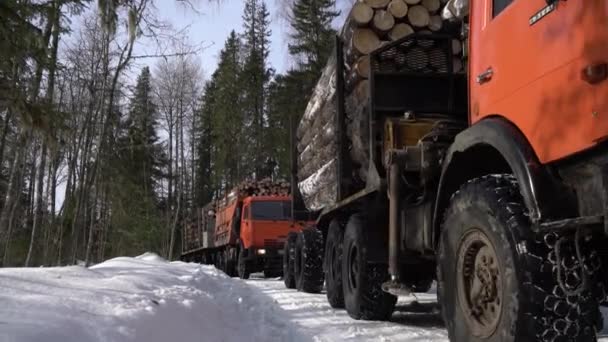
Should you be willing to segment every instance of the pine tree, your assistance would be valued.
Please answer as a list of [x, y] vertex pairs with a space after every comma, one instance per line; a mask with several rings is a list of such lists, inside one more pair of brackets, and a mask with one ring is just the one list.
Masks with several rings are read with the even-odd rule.
[[271, 34], [270, 27], [269, 13], [266, 4], [263, 0], [246, 0], [243, 18], [245, 32], [243, 36], [243, 48], [245, 55], [245, 61], [241, 78], [244, 83], [244, 92], [243, 107], [246, 119], [248, 147], [248, 160], [244, 163], [248, 166], [247, 174], [254, 174], [258, 177], [264, 177], [264, 162], [268, 157], [264, 150], [267, 121], [266, 105], [267, 89], [273, 71], [267, 67], [268, 61]]
[[158, 206], [157, 188], [162, 176], [161, 168], [164, 160], [164, 156], [158, 133], [158, 113], [154, 103], [151, 85], [151, 77], [149, 68], [145, 67], [139, 75], [126, 119], [121, 125], [123, 133], [118, 140], [118, 149], [113, 168], [109, 171], [114, 180], [112, 191], [113, 213], [112, 217], [114, 225], [119, 228], [120, 239], [124, 240], [135, 251], [152, 248], [158, 251], [160, 247], [161, 227], [160, 213]]
[[298, 58], [301, 62], [300, 69], [307, 72], [307, 82], [314, 82], [319, 76], [326, 63], [328, 57], [331, 53], [334, 42], [335, 31], [331, 26], [332, 21], [340, 14], [335, 9], [335, 0], [296, 0], [293, 5], [290, 23], [293, 32], [291, 36], [292, 41], [289, 45], [289, 51], [291, 55]]
[[196, 142], [196, 149], [198, 158], [196, 162], [196, 177], [197, 183], [195, 187], [195, 207], [201, 207], [212, 201], [214, 191], [217, 186], [213, 182], [213, 156], [214, 152], [213, 145], [213, 124], [212, 122], [216, 103], [215, 99], [217, 95], [216, 73], [205, 85], [200, 107], [195, 114], [198, 118], [198, 122]]
[[228, 38], [220, 55], [218, 66], [214, 76], [216, 80], [217, 92], [214, 103], [212, 123], [214, 131], [213, 138], [213, 144], [216, 149], [214, 158], [215, 162], [215, 176], [214, 183], [219, 185], [223, 189], [229, 188], [238, 182], [242, 175], [243, 160], [245, 153], [246, 142], [243, 136], [244, 116], [242, 107], [243, 101], [243, 91], [241, 81], [242, 65], [240, 57], [242, 51], [241, 42], [235, 31], [232, 31]]

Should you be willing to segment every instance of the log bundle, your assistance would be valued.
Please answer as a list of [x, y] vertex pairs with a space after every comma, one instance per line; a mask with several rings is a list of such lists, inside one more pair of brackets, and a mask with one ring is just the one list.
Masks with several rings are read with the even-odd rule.
[[[348, 138], [349, 163], [352, 168], [349, 183], [352, 187], [363, 187], [367, 178], [369, 163], [369, 76], [372, 67], [369, 54], [391, 42], [399, 40], [415, 33], [425, 33], [444, 32], [445, 26], [440, 13], [447, 0], [358, 0], [353, 6], [340, 33], [343, 42], [345, 95], [346, 134]], [[336, 96], [337, 59], [333, 55], [329, 60], [316, 86], [297, 130], [298, 172], [298, 186], [308, 210], [316, 211], [336, 202], [337, 174], [337, 143]], [[447, 71], [447, 57], [442, 51], [434, 48], [432, 40], [417, 42], [418, 46], [410, 47], [406, 53], [386, 53], [386, 60], [382, 60], [382, 71]], [[456, 39], [452, 44], [454, 56], [459, 56], [462, 52], [462, 44]], [[463, 63], [456, 57], [452, 62], [454, 72], [462, 71]]]
[[237, 188], [240, 197], [261, 196], [289, 196], [291, 190], [290, 183], [284, 180], [273, 181], [269, 178], [258, 181], [254, 181], [248, 180], [241, 183]]

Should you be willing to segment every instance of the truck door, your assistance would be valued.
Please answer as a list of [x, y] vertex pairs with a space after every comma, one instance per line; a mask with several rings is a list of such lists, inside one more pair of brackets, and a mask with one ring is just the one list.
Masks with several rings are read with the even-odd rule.
[[[470, 26], [470, 60], [471, 122], [476, 122], [487, 116], [500, 115], [515, 124], [529, 140], [541, 162], [550, 162], [590, 146], [603, 134], [598, 131], [598, 123], [606, 126], [607, 118], [603, 120], [594, 104], [594, 87], [581, 77], [582, 71], [594, 62], [589, 49], [591, 40], [599, 41], [595, 36], [608, 30], [605, 23], [607, 9], [604, 1], [497, 0], [472, 1]], [[601, 115], [608, 118], [608, 111]]]
[[243, 205], [242, 214], [240, 238], [245, 248], [250, 248], [252, 244], [252, 237], [251, 214], [251, 205], [248, 203]]

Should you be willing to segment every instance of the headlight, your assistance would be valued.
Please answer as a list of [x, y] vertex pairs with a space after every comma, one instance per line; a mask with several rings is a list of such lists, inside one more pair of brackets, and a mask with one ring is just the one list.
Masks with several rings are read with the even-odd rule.
[[264, 249], [258, 249], [257, 252], [257, 254], [262, 255], [266, 254], [266, 250]]

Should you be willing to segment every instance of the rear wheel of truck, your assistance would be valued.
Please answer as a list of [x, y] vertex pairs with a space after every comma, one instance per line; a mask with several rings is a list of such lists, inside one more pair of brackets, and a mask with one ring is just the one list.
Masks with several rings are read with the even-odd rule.
[[294, 267], [296, 242], [298, 234], [294, 232], [289, 232], [286, 241], [284, 245], [283, 258], [283, 273], [284, 283], [287, 289], [295, 289], [296, 287], [295, 272]]
[[320, 230], [316, 228], [308, 228], [297, 234], [294, 265], [296, 284], [296, 288], [300, 291], [310, 293], [320, 293], [323, 287], [324, 277], [322, 264], [323, 252], [323, 236]]
[[325, 273], [327, 297], [329, 303], [332, 308], [344, 308], [344, 297], [341, 267], [342, 269], [342, 249], [344, 233], [340, 222], [336, 219], [330, 223], [325, 250]]
[[234, 255], [233, 249], [231, 248], [226, 248], [224, 252], [223, 260], [224, 262], [224, 272], [230, 277], [234, 277], [238, 275], [236, 269], [236, 263], [237, 261]]
[[245, 256], [245, 252], [244, 247], [243, 249], [241, 245], [239, 252], [237, 268], [237, 270], [239, 278], [244, 279], [249, 279], [251, 272], [250, 268]]
[[392, 315], [396, 303], [397, 297], [382, 291], [381, 285], [389, 278], [387, 264], [368, 263], [368, 249], [372, 245], [366, 237], [365, 230], [365, 218], [361, 215], [352, 215], [348, 222], [344, 236], [342, 254], [342, 276], [345, 307], [349, 315], [354, 319], [373, 320], [388, 320]]
[[564, 292], [557, 279], [551, 262], [554, 244], [547, 244], [546, 235], [534, 234], [515, 178], [510, 175], [490, 175], [470, 181], [453, 196], [443, 224], [438, 259], [438, 294], [450, 339], [454, 341], [478, 341], [501, 342], [528, 341], [596, 341], [595, 331], [602, 324], [598, 304], [590, 288], [579, 287], [581, 292], [575, 295]]

